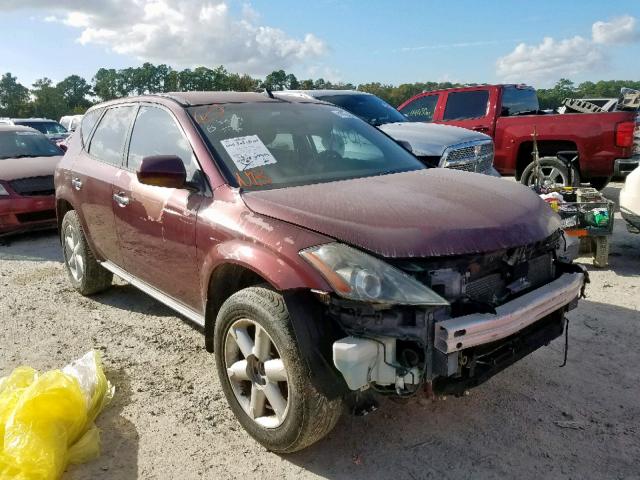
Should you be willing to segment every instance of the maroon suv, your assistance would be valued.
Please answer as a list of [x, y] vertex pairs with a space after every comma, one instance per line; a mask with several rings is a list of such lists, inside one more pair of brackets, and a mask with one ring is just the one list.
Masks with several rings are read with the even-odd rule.
[[464, 172], [425, 168], [415, 157], [380, 131], [340, 108], [312, 99], [276, 99], [267, 94], [196, 92], [124, 98], [90, 108], [56, 173], [57, 210], [66, 266], [74, 288], [86, 295], [108, 288], [114, 273], [203, 327], [207, 349], [215, 353], [217, 371], [229, 405], [246, 430], [269, 449], [280, 452], [298, 451], [321, 438], [336, 424], [345, 399], [373, 391], [386, 395], [409, 396], [423, 392], [461, 394], [563, 333], [566, 312], [575, 306], [587, 278], [581, 269], [556, 258], [562, 242], [558, 217], [532, 192], [518, 184]]

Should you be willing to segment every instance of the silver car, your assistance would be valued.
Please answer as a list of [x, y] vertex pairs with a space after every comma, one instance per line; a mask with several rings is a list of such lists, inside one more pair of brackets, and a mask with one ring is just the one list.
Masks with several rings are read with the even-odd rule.
[[352, 90], [288, 90], [274, 93], [277, 97], [285, 98], [289, 96], [305, 96], [337, 105], [373, 125], [397, 141], [409, 147], [413, 154], [427, 165], [461, 170], [486, 174], [494, 176], [500, 176], [493, 166], [494, 152], [493, 140], [488, 135], [455, 126], [411, 122], [401, 113], [377, 96], [368, 93]]

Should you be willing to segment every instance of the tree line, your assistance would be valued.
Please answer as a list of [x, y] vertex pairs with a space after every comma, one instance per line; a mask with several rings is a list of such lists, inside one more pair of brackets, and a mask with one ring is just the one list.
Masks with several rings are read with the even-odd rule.
[[[131, 95], [177, 91], [201, 91], [206, 90], [229, 91], [253, 91], [259, 88], [268, 88], [272, 90], [297, 89], [356, 89], [377, 95], [396, 107], [414, 95], [425, 91], [462, 86], [458, 83], [446, 82], [419, 82], [394, 85], [375, 82], [356, 85], [349, 83], [327, 81], [322, 78], [300, 80], [294, 75], [283, 70], [273, 71], [263, 79], [255, 78], [245, 74], [230, 73], [222, 66], [215, 68], [199, 67], [192, 69], [176, 70], [165, 64], [156, 65], [146, 62], [142, 66], [119, 69], [99, 69], [90, 82], [78, 75], [71, 75], [57, 83], [46, 77], [36, 80], [30, 88], [24, 86], [10, 73], [4, 73], [0, 78], [0, 116], [13, 117], [43, 117], [57, 119], [64, 115], [82, 113], [94, 103]], [[588, 81], [577, 85], [569, 79], [561, 79], [551, 88], [538, 90], [541, 108], [558, 108], [564, 98], [607, 97], [617, 97], [621, 87], [640, 89], [640, 81], [628, 81], [610, 80], [594, 82]]]

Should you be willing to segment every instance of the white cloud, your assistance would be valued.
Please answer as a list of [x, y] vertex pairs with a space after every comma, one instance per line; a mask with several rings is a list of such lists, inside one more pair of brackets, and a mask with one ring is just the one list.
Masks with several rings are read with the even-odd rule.
[[306, 34], [303, 39], [293, 38], [280, 29], [260, 24], [258, 13], [246, 4], [237, 15], [231, 12], [226, 0], [100, 0], [89, 2], [82, 0], [60, 0], [54, 3], [47, 0], [5, 0], [0, 10], [13, 10], [23, 8], [36, 8], [45, 12], [47, 21], [56, 21], [80, 30], [78, 41], [81, 45], [92, 44], [102, 45], [117, 53], [134, 57], [140, 60], [188, 67], [198, 65], [223, 65], [232, 71], [262, 75], [276, 69], [292, 67], [324, 55], [327, 51], [326, 43], [311, 33]]
[[599, 21], [592, 24], [592, 38], [595, 43], [608, 45], [613, 44], [620, 44], [631, 43], [640, 39], [640, 33], [636, 28], [636, 18], [628, 15], [615, 18], [608, 22]]
[[640, 39], [635, 29], [636, 19], [628, 15], [614, 19], [609, 22], [595, 22], [592, 26], [592, 38], [588, 39], [581, 36], [558, 40], [551, 37], [545, 37], [539, 45], [531, 45], [524, 43], [518, 44], [512, 52], [496, 60], [497, 75], [507, 81], [526, 82], [533, 80], [539, 80], [551, 83], [562, 77], [567, 77], [581, 73], [604, 68], [608, 64], [610, 52], [607, 48], [602, 48], [602, 44], [628, 43]]
[[532, 79], [557, 78], [591, 70], [603, 63], [605, 59], [603, 53], [598, 49], [594, 48], [591, 42], [579, 36], [573, 38], [557, 41], [550, 37], [545, 37], [540, 45], [529, 45], [521, 43], [509, 54], [497, 60], [497, 72], [500, 77], [512, 81], [528, 81]]

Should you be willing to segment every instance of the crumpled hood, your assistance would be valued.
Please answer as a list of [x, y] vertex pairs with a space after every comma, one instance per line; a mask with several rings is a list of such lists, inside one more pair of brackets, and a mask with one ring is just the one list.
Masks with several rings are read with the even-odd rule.
[[431, 123], [413, 122], [400, 122], [381, 125], [378, 128], [396, 140], [405, 141], [411, 145], [414, 155], [419, 156], [441, 156], [445, 148], [452, 145], [473, 141], [484, 140], [491, 140], [491, 137], [482, 133], [459, 127]]
[[57, 164], [61, 160], [62, 156], [47, 156], [45, 157], [27, 157], [12, 159], [0, 159], [0, 180], [10, 181], [23, 178], [53, 175]]
[[276, 218], [318, 232], [384, 257], [401, 258], [439, 256], [486, 252], [528, 244], [542, 240], [560, 228], [559, 217], [532, 191], [517, 183], [477, 174], [436, 168], [425, 170], [280, 189], [243, 192], [242, 197], [249, 208], [257, 213]]

